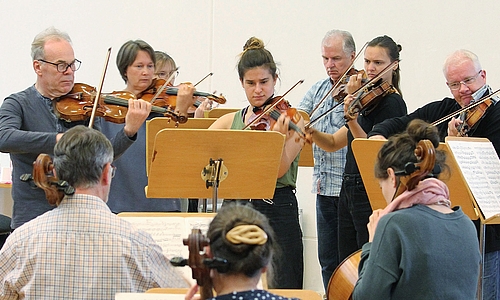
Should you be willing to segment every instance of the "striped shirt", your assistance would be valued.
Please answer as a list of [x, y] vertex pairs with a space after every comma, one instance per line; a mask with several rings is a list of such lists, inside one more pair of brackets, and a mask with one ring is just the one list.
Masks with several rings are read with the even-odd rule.
[[[339, 196], [346, 157], [346, 147], [334, 152], [326, 152], [313, 143], [314, 168], [313, 173], [313, 182], [312, 193], [328, 196]], [[298, 108], [309, 113], [314, 109], [327, 92], [331, 89], [332, 85], [330, 78], [327, 78], [316, 83], [311, 87], [299, 104]], [[343, 105], [338, 105], [334, 110], [313, 126], [316, 130], [327, 133], [334, 133], [345, 125]], [[311, 118], [313, 120], [337, 104], [331, 96], [328, 96], [320, 107], [316, 110]]]
[[5, 245], [0, 251], [0, 299], [114, 299], [116, 292], [142, 292], [155, 287], [187, 287], [186, 283], [170, 264], [150, 235], [134, 228], [131, 224], [111, 213], [105, 202], [94, 196], [78, 194], [64, 199], [58, 207], [17, 228], [9, 237]]

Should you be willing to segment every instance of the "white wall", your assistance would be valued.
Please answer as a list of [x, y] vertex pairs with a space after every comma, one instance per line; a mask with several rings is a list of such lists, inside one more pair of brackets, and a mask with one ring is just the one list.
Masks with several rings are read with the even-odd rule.
[[[402, 91], [410, 111], [430, 101], [450, 95], [443, 78], [441, 67], [446, 55], [459, 48], [466, 48], [478, 54], [493, 89], [499, 88], [500, 73], [496, 72], [498, 43], [500, 2], [495, 0], [477, 1], [450, 0], [434, 1], [430, 0], [412, 1], [390, 0], [373, 1], [319, 0], [284, 0], [262, 1], [202, 0], [193, 1], [167, 0], [138, 1], [124, 0], [89, 0], [85, 1], [57, 0], [0, 1], [0, 39], [3, 43], [0, 68], [0, 100], [11, 93], [19, 91], [34, 83], [35, 79], [30, 60], [30, 43], [37, 33], [52, 25], [69, 33], [73, 40], [76, 57], [84, 62], [76, 77], [76, 81], [96, 86], [101, 76], [107, 47], [113, 48], [111, 61], [107, 71], [103, 91], [121, 90], [124, 86], [114, 62], [119, 47], [128, 39], [144, 39], [156, 49], [166, 51], [173, 56], [180, 68], [179, 82], [184, 81], [196, 82], [210, 72], [214, 73], [213, 77], [199, 85], [199, 90], [211, 92], [215, 90], [224, 94], [228, 101], [225, 107], [243, 107], [247, 103], [240, 85], [235, 67], [242, 46], [250, 36], [256, 36], [264, 40], [268, 48], [280, 64], [281, 83], [276, 94], [282, 93], [302, 78], [306, 81], [286, 97], [293, 105], [297, 105], [309, 87], [318, 80], [325, 77], [320, 55], [320, 42], [325, 32], [331, 29], [343, 29], [352, 32], [359, 49], [366, 42], [377, 36], [386, 34], [402, 45], [401, 60]], [[311, 169], [300, 168], [298, 194], [303, 214], [303, 226], [306, 249], [306, 288], [322, 290], [315, 246], [316, 241], [314, 197], [311, 193]], [[7, 193], [0, 193], [2, 212], [7, 212], [10, 200]], [[362, 58], [355, 64], [358, 69], [362, 69]]]

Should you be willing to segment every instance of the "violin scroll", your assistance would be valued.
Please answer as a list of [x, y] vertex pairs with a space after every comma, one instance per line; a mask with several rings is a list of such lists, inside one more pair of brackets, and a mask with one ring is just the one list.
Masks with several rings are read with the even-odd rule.
[[75, 193], [75, 189], [67, 182], [56, 178], [53, 173], [53, 164], [50, 155], [41, 153], [33, 164], [33, 175], [29, 174], [24, 174], [21, 176], [21, 180], [27, 182], [33, 181], [36, 186], [44, 190], [48, 202], [52, 205], [59, 205], [65, 195], [71, 195]]
[[412, 191], [418, 184], [422, 180], [426, 178], [435, 168], [436, 154], [434, 146], [431, 141], [426, 139], [427, 140], [420, 140], [417, 145], [414, 151], [415, 155], [417, 158], [418, 162], [414, 163], [410, 162], [405, 165], [405, 170], [396, 172], [395, 171], [396, 175], [402, 175], [400, 178], [400, 182], [397, 190], [393, 198], [393, 199], [402, 194], [406, 190]]
[[[209, 259], [203, 248], [209, 245], [209, 239], [202, 234], [200, 229], [192, 229], [192, 230], [187, 239], [183, 239], [183, 244], [189, 247], [189, 259], [185, 259], [180, 257], [175, 257], [170, 260], [173, 266], [183, 266], [188, 265], [192, 270], [192, 276], [197, 282], [198, 286], [200, 286], [200, 292], [201, 300], [209, 299], [213, 297], [212, 282], [210, 276], [210, 263], [215, 265], [211, 267], [217, 267], [220, 263], [216, 260]], [[223, 260], [222, 264], [227, 266], [227, 261]]]

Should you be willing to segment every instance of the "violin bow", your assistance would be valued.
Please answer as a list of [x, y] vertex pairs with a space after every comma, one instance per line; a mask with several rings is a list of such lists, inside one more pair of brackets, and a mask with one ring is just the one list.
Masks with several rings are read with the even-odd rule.
[[213, 72], [211, 72], [208, 74], [200, 80], [195, 84], [192, 86], [195, 87], [202, 82], [207, 78], [213, 75]]
[[89, 128], [92, 128], [94, 123], [95, 115], [100, 97], [106, 72], [110, 57], [111, 49], [113, 48], [109, 47], [107, 51], [105, 62], [101, 78], [96, 94], [94, 101], [93, 107], [89, 123]]
[[152, 98], [150, 101], [150, 103], [153, 103], [156, 98], [162, 93], [173, 78], [180, 67], [178, 67], [172, 71], [172, 73], [162, 86], [158, 89], [156, 93]]
[[[381, 71], [378, 75], [371, 79], [362, 86], [352, 93], [353, 95], [361, 91], [367, 87], [375, 82], [376, 82], [386, 73], [397, 63], [401, 60], [395, 60]], [[305, 125], [305, 128], [309, 128], [314, 125], [320, 120], [330, 113], [338, 106], [344, 103], [344, 99], [336, 104], [331, 108], [316, 118]], [[358, 98], [362, 93], [361, 93], [356, 97]]]
[[258, 121], [266, 114], [276, 107], [279, 102], [283, 100], [285, 95], [287, 94], [293, 89], [300, 84], [301, 84], [305, 81], [303, 80], [304, 79], [300, 80], [296, 83], [288, 90], [282, 95], [280, 100], [276, 102], [267, 108], [258, 116], [251, 122], [242, 128], [242, 130], [244, 130], [248, 128], [252, 125], [256, 123]]
[[436, 126], [453, 117], [454, 116], [479, 105], [487, 100], [492, 98], [497, 95], [500, 94], [500, 89], [496, 91], [468, 105], [452, 113], [433, 122], [429, 125]]
[[314, 113], [321, 105], [324, 101], [332, 92], [334, 90], [338, 87], [349, 71], [353, 68], [355, 63], [359, 56], [363, 51], [364, 49], [368, 44], [368, 41], [360, 50], [356, 56], [354, 58], [351, 64], [337, 81], [323, 97], [318, 103], [314, 109], [313, 109], [309, 115], [311, 117]]

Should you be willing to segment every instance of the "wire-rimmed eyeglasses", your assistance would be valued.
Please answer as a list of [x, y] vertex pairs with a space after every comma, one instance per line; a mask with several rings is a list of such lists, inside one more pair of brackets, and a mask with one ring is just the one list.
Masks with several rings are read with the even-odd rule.
[[481, 69], [476, 75], [466, 78], [464, 80], [457, 82], [447, 83], [448, 87], [452, 90], [456, 90], [460, 89], [461, 84], [468, 86], [473, 84], [482, 71]]

